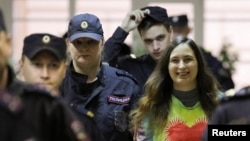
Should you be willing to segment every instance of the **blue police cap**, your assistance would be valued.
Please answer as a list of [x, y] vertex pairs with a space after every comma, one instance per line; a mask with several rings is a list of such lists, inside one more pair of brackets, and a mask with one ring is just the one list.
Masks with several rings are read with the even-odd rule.
[[157, 6], [147, 6], [142, 8], [141, 9], [141, 10], [145, 10], [148, 9], [150, 11], [148, 15], [146, 16], [148, 16], [159, 22], [165, 23], [163, 22], [168, 22], [169, 19], [168, 18], [167, 10], [164, 8]]
[[67, 48], [65, 40], [63, 38], [53, 35], [45, 33], [36, 33], [25, 37], [24, 42], [23, 51], [23, 55], [25, 55], [29, 58], [31, 59], [38, 53], [44, 50], [46, 50], [50, 51], [60, 60], [66, 59], [66, 52]]
[[68, 26], [68, 35], [69, 39], [71, 42], [78, 38], [85, 37], [91, 38], [98, 41], [103, 38], [103, 31], [102, 26], [98, 17], [92, 14], [86, 13], [84, 14], [80, 14], [72, 17]]
[[188, 20], [187, 15], [183, 14], [184, 15], [173, 16], [169, 17], [170, 24], [173, 26], [186, 26], [188, 24]]
[[3, 14], [2, 10], [0, 8], [0, 31], [6, 31], [6, 28]]

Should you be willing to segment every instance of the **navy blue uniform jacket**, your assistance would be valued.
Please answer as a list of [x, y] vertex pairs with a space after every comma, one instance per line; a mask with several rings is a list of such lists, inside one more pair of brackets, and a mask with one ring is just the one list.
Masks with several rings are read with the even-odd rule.
[[[238, 91], [234, 96], [226, 96], [221, 99], [221, 102], [214, 112], [208, 124], [211, 125], [249, 125], [250, 123], [250, 113], [249, 109], [250, 105], [250, 87], [248, 86], [247, 86]], [[208, 132], [208, 128], [205, 129], [203, 136], [202, 141], [208, 141], [208, 133], [211, 137], [211, 133], [209, 133]]]
[[140, 90], [134, 78], [128, 73], [122, 70], [111, 67], [107, 65], [101, 64], [101, 69], [97, 77], [98, 84], [93, 90], [89, 96], [84, 96], [83, 94], [85, 89], [87, 77], [86, 75], [80, 74], [74, 71], [72, 61], [68, 69], [64, 80], [60, 88], [61, 94], [74, 110], [79, 114], [85, 114], [86, 110], [90, 111], [94, 114], [93, 118], [99, 128], [98, 130], [103, 133], [107, 141], [128, 141], [132, 139], [130, 133], [128, 129], [128, 114], [135, 105], [137, 101], [140, 94]]
[[71, 109], [64, 103], [63, 99], [51, 96], [48, 92], [22, 82], [16, 79], [13, 72], [9, 66], [8, 84], [7, 89], [0, 91], [0, 141], [22, 141], [26, 140], [47, 141], [90, 141], [84, 131], [84, 128]]
[[230, 71], [222, 65], [224, 64], [209, 52], [205, 50], [205, 49], [201, 47], [201, 50], [204, 56], [206, 62], [212, 73], [213, 73], [217, 80], [219, 84], [222, 91], [226, 91], [230, 89], [234, 89], [235, 85], [233, 79], [232, 80], [232, 75]]

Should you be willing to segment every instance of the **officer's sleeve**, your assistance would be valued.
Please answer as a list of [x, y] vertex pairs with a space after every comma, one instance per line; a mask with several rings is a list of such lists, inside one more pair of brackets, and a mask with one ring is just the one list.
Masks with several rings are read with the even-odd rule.
[[110, 38], [105, 42], [104, 47], [104, 54], [103, 61], [108, 63], [112, 62], [112, 64], [117, 64], [117, 61], [119, 53], [121, 49], [123, 43], [128, 35], [128, 33], [124, 31], [124, 30], [119, 27], [118, 27]]
[[59, 140], [78, 141], [90, 141], [92, 140], [88, 137], [90, 136], [86, 134], [84, 126], [76, 116], [71, 109], [69, 109], [62, 99], [58, 98], [58, 102], [57, 100], [51, 107], [52, 108], [51, 113], [50, 120], [52, 124], [52, 128], [54, 129], [50, 130], [53, 132], [55, 140]]

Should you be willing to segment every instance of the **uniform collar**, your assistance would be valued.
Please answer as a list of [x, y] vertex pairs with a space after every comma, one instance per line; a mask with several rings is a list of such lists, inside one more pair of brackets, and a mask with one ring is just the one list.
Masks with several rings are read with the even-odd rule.
[[[75, 71], [73, 65], [73, 61], [71, 61], [68, 68], [68, 73], [70, 74], [71, 78], [72, 78], [77, 82], [82, 83], [86, 83], [88, 76], [84, 74], [79, 73]], [[103, 66], [104, 65], [100, 64], [100, 71], [97, 76], [98, 80], [96, 81], [100, 81], [103, 77]]]

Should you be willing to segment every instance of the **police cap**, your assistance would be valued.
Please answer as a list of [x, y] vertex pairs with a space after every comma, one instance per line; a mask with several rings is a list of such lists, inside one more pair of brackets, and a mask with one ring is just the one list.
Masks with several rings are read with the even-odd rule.
[[66, 52], [67, 48], [65, 40], [63, 38], [55, 36], [50, 34], [44, 33], [34, 33], [36, 34], [32, 34], [24, 38], [23, 55], [25, 55], [29, 58], [31, 59], [38, 53], [44, 50], [47, 50], [51, 52], [60, 60], [66, 59]]
[[149, 9], [148, 10], [150, 11], [148, 15], [146, 16], [148, 16], [159, 22], [166, 23], [164, 22], [168, 22], [169, 19], [168, 18], [167, 10], [164, 8], [157, 6], [147, 6], [140, 9], [143, 10]]
[[183, 14], [183, 15], [170, 16], [169, 19], [171, 25], [174, 26], [186, 26], [188, 24], [188, 20], [187, 15]]

